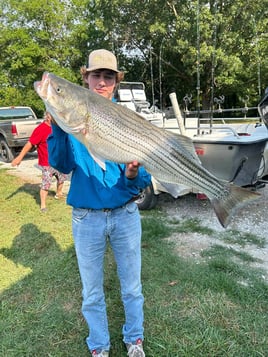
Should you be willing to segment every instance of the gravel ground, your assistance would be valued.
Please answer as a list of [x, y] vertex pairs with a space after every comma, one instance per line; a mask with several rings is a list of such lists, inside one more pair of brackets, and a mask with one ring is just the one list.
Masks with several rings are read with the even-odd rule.
[[[268, 186], [258, 190], [261, 195], [260, 199], [255, 201], [241, 209], [232, 219], [226, 231], [233, 230], [245, 233], [250, 233], [262, 238], [266, 241], [264, 248], [260, 248], [253, 244], [247, 244], [243, 247], [236, 244], [225, 244], [224, 242], [207, 235], [197, 233], [183, 234], [175, 234], [170, 238], [175, 244], [175, 248], [179, 255], [183, 256], [192, 257], [198, 261], [201, 259], [200, 253], [214, 244], [220, 245], [244, 252], [259, 260], [250, 265], [264, 270], [263, 277], [268, 283], [268, 225], [267, 221], [268, 203]], [[160, 194], [158, 202], [158, 206], [167, 213], [169, 217], [181, 220], [185, 219], [194, 218], [199, 219], [203, 226], [210, 228], [218, 232], [222, 232], [226, 230], [220, 224], [213, 210], [209, 200], [198, 200], [194, 194], [186, 195], [177, 199], [173, 199], [169, 194]]]
[[[237, 250], [241, 250], [258, 259], [258, 262], [251, 264], [257, 267], [261, 267], [264, 271], [263, 277], [268, 281], [268, 225], [267, 221], [268, 203], [268, 186], [258, 190], [261, 194], [261, 198], [243, 208], [233, 217], [228, 229], [254, 234], [265, 239], [266, 243], [265, 248], [259, 248], [252, 244], [248, 244], [242, 247], [236, 245], [226, 244], [210, 236], [197, 233], [185, 234], [175, 234], [171, 237], [172, 241], [176, 243], [175, 248], [179, 255], [192, 258], [197, 260], [201, 260], [200, 253], [213, 244], [221, 244]], [[221, 227], [208, 200], [198, 200], [194, 194], [186, 195], [177, 199], [173, 199], [169, 194], [160, 194], [158, 201], [158, 207], [168, 214], [169, 217], [182, 220], [192, 218], [197, 218], [201, 221], [203, 226], [211, 228], [219, 233], [225, 230]], [[41, 172], [37, 164], [37, 157], [35, 152], [27, 155], [18, 168], [12, 168], [11, 165], [0, 162], [0, 168], [7, 168], [9, 173], [20, 177], [29, 182], [39, 183], [41, 179]], [[69, 188], [69, 182], [67, 181], [64, 186], [64, 192], [67, 193]]]

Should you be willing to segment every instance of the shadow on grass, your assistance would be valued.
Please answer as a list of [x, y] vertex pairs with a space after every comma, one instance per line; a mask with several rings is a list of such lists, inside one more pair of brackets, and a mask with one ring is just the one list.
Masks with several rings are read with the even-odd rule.
[[[14, 198], [17, 195], [21, 193], [26, 193], [32, 196], [34, 199], [37, 205], [40, 205], [40, 187], [41, 181], [40, 179], [40, 184], [29, 183], [25, 183], [16, 190], [10, 194], [4, 199], [6, 200], [10, 200]], [[50, 188], [48, 191], [48, 197], [54, 197], [56, 192], [56, 191]]]
[[1, 294], [2, 311], [1, 324], [1, 345], [3, 357], [24, 356], [87, 356], [87, 351], [84, 340], [87, 333], [85, 324], [80, 313], [81, 298], [80, 293], [81, 289], [75, 254], [73, 246], [63, 252], [50, 232], [40, 231], [32, 222], [22, 226], [20, 232], [14, 239], [11, 248], [1, 248], [0, 253], [16, 264], [31, 268], [32, 272], [27, 276], [12, 286]]
[[[1, 346], [0, 353], [1, 357], [36, 356], [40, 357], [44, 356], [63, 357], [73, 356], [80, 357], [88, 357], [89, 353], [85, 341], [88, 334], [87, 326], [81, 314], [81, 286], [74, 247], [69, 248], [63, 251], [51, 233], [41, 230], [34, 224], [29, 223], [22, 226], [20, 232], [14, 239], [11, 248], [0, 248], [0, 253], [17, 265], [22, 265], [31, 269], [31, 273], [24, 278], [14, 284], [0, 295], [2, 306], [2, 314], [0, 322], [0, 330], [4, 332], [1, 337]], [[124, 315], [115, 268], [115, 264], [108, 248], [108, 253], [105, 261], [107, 273], [105, 280], [106, 299], [109, 318], [112, 322], [110, 328], [112, 343], [116, 340], [111, 356], [125, 355], [126, 351], [122, 341], [121, 333]]]
[[40, 197], [39, 195], [40, 189], [40, 184], [26, 183], [23, 184], [23, 185], [17, 188], [17, 190], [16, 190], [10, 194], [4, 199], [9, 200], [13, 198], [17, 195], [21, 193], [26, 193], [32, 196], [39, 205], [40, 201]]

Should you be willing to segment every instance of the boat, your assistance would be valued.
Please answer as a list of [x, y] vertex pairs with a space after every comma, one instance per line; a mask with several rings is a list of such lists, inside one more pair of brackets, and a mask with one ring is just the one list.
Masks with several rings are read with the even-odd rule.
[[[118, 91], [117, 104], [124, 105], [140, 114], [154, 125], [176, 133], [186, 135], [192, 139], [197, 154], [203, 166], [217, 177], [242, 187], [250, 187], [255, 190], [268, 183], [268, 94], [260, 103], [258, 107], [227, 109], [218, 108], [214, 110], [196, 112], [187, 110], [181, 112], [176, 102], [172, 101], [174, 112], [173, 116], [167, 116], [159, 110], [151, 109], [146, 97], [144, 84], [140, 82], [123, 82]], [[145, 190], [137, 202], [140, 209], [149, 209], [155, 207], [159, 194], [168, 190], [152, 177], [152, 185]], [[194, 193], [199, 197], [205, 198], [202, 192], [197, 192], [194, 188], [178, 185], [176, 197], [182, 196], [189, 193]], [[223, 117], [228, 112], [234, 112], [234, 117]], [[255, 112], [258, 116], [248, 116], [250, 112]], [[240, 111], [242, 116], [238, 115]]]
[[[186, 135], [192, 138], [196, 152], [205, 168], [219, 178], [233, 183], [239, 186], [252, 186], [257, 185], [261, 182], [268, 182], [267, 178], [268, 174], [268, 149], [267, 145], [268, 139], [268, 132], [267, 127], [260, 117], [247, 118], [243, 117], [223, 118], [219, 119], [224, 122], [220, 124], [218, 119], [206, 117], [201, 118], [190, 118], [186, 116], [191, 114], [187, 113], [184, 120]], [[180, 131], [174, 122], [165, 122], [165, 128], [174, 132], [180, 133]], [[257, 110], [255, 106], [247, 110]], [[244, 111], [244, 108], [238, 108], [239, 110]]]

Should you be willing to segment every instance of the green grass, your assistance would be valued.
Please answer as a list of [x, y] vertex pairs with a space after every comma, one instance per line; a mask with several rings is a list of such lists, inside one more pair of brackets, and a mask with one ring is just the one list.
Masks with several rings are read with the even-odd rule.
[[[177, 221], [170, 221], [160, 209], [142, 213], [143, 235], [142, 253], [143, 259], [142, 277], [145, 300], [145, 349], [147, 357], [169, 357], [227, 356], [256, 357], [268, 355], [268, 287], [261, 276], [262, 272], [249, 266], [255, 260], [249, 255], [221, 245], [220, 242], [231, 243], [240, 248], [245, 242], [262, 248], [265, 243], [261, 238], [232, 231], [219, 233], [202, 226], [197, 220]], [[15, 177], [8, 175], [5, 170], [0, 169], [0, 220], [1, 224], [0, 247], [0, 257], [1, 271], [0, 279], [1, 317], [0, 324], [1, 338], [0, 357], [41, 357], [45, 356], [58, 357], [84, 357], [89, 356], [84, 340], [87, 335], [87, 328], [80, 312], [81, 304], [81, 289], [71, 232], [71, 209], [62, 201], [54, 200], [52, 191], [47, 202], [49, 210], [46, 214], [40, 214], [39, 205], [39, 185], [29, 184]], [[124, 318], [114, 260], [110, 249], [108, 249], [105, 264], [106, 273], [105, 286], [112, 344], [111, 357], [126, 356], [126, 352], [122, 342], [121, 329]], [[175, 232], [178, 234], [195, 232], [208, 235], [215, 238], [215, 244], [202, 252], [202, 259], [183, 258], [175, 254], [174, 243], [166, 239]]]

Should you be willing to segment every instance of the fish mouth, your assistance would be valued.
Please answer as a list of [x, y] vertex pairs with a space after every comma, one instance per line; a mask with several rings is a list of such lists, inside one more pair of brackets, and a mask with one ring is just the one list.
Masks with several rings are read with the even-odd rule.
[[56, 109], [52, 103], [50, 103], [50, 99], [54, 97], [53, 92], [53, 74], [46, 71], [44, 72], [40, 81], [34, 81], [34, 88], [36, 92], [43, 101], [45, 105], [47, 111], [52, 115], [54, 119], [61, 128], [66, 132], [72, 134], [78, 134], [85, 131], [84, 124], [74, 127], [64, 120], [64, 113], [60, 109]]
[[47, 98], [49, 82], [49, 72], [44, 72], [42, 76], [42, 77], [41, 81], [38, 81], [34, 82], [34, 88], [37, 93], [42, 99], [42, 100], [46, 100]]

